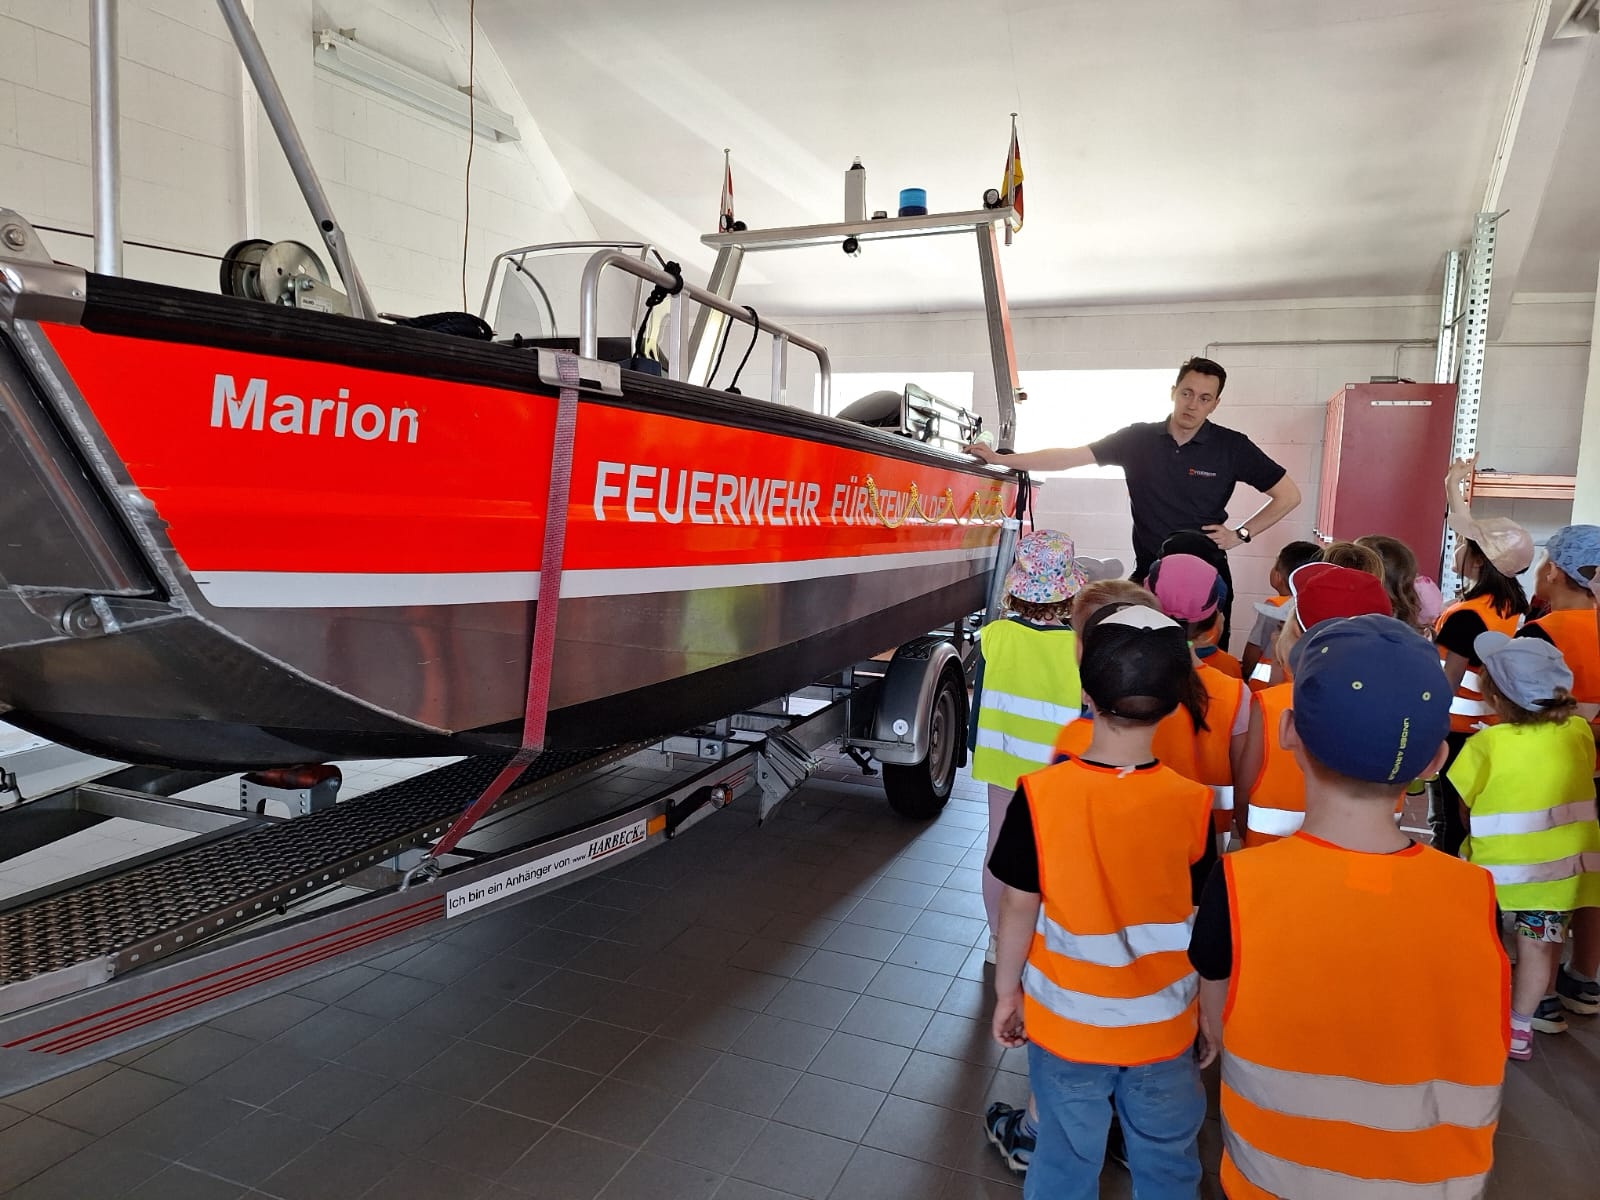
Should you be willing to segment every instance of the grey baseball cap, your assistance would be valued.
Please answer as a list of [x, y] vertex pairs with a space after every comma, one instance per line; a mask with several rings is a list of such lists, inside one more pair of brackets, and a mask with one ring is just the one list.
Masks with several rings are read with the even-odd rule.
[[1571, 690], [1574, 678], [1560, 651], [1549, 642], [1532, 637], [1514, 638], [1497, 631], [1486, 631], [1475, 638], [1473, 649], [1499, 690], [1516, 705], [1528, 711], [1536, 711], [1549, 705], [1558, 689]]

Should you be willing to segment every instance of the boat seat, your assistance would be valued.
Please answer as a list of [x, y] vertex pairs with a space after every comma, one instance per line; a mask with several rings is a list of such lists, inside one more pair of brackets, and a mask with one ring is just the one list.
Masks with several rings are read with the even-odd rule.
[[[632, 339], [628, 337], [600, 337], [598, 341], [598, 357], [600, 361], [621, 363], [632, 356]], [[523, 337], [517, 344], [522, 347], [570, 351], [578, 353], [578, 339], [574, 337]]]

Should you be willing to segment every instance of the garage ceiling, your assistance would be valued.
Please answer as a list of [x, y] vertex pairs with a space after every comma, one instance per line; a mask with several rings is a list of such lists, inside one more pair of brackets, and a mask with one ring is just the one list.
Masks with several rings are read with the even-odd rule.
[[[754, 0], [741, 4], [687, 0], [478, 0], [478, 18], [602, 233], [652, 239], [701, 272], [711, 263], [697, 238], [715, 226], [723, 146], [732, 146], [738, 215], [754, 227], [841, 219], [843, 171], [858, 154], [869, 168], [869, 207], [891, 209], [900, 186], [925, 186], [937, 210], [975, 207], [984, 189], [1000, 184], [1011, 110], [1021, 114], [1029, 221], [1004, 260], [1012, 305], [1427, 294], [1437, 286], [1442, 250], [1465, 241], [1481, 201], [1537, 3], [1529, 0]], [[831, 249], [761, 257], [745, 272], [746, 298], [771, 311], [931, 310], [979, 303], [969, 241], [875, 244], [856, 262]], [[1572, 253], [1556, 252], [1518, 281], [1523, 291], [1579, 288]], [[1591, 210], [1551, 197], [1551, 217], [1577, 228]], [[1582, 171], [1564, 185], [1590, 197]]]

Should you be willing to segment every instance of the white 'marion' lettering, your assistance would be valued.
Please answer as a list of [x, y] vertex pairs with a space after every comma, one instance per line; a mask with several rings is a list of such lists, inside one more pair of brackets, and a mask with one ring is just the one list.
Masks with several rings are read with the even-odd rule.
[[264, 378], [249, 378], [241, 396], [236, 378], [229, 374], [215, 373], [210, 423], [213, 428], [264, 430], [280, 434], [345, 438], [349, 432], [362, 441], [418, 442], [420, 413], [407, 406], [384, 407], [373, 403], [358, 403], [352, 411], [349, 389], [339, 388], [335, 399], [313, 397], [309, 400], [287, 392], [268, 398], [269, 382]]

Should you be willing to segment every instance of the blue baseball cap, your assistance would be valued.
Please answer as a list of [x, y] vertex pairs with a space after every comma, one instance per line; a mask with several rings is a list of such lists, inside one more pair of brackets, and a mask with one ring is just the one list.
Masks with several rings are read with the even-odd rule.
[[1365, 615], [1319, 622], [1290, 651], [1295, 729], [1308, 751], [1331, 771], [1367, 782], [1405, 784], [1423, 774], [1448, 733], [1451, 690], [1434, 647], [1411, 628], [1389, 616]]
[[1550, 560], [1579, 588], [1589, 590], [1596, 567], [1600, 567], [1600, 525], [1578, 524], [1562, 527], [1549, 537], [1545, 548]]

